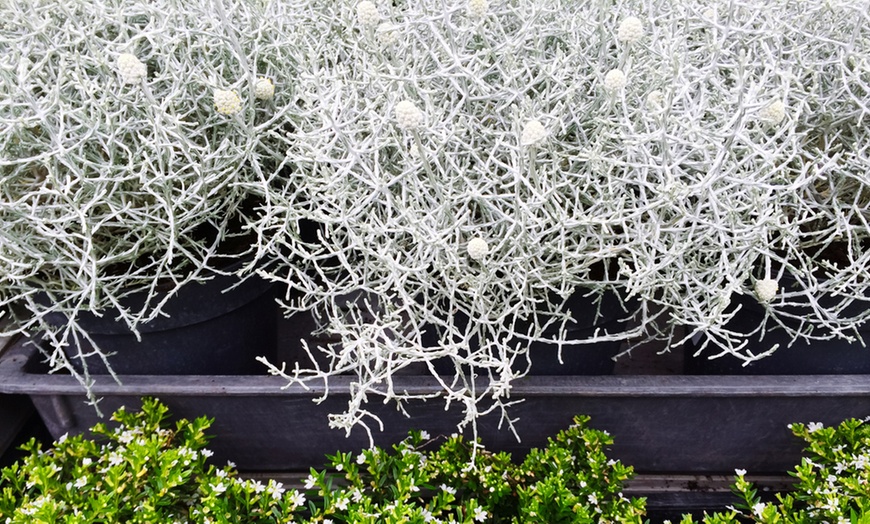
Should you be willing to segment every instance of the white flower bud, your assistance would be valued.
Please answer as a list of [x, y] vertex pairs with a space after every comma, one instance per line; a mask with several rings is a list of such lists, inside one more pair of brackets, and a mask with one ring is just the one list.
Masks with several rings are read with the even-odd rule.
[[618, 40], [627, 43], [634, 43], [638, 41], [643, 37], [644, 33], [643, 23], [638, 17], [630, 16], [622, 21], [618, 28], [617, 35]]
[[717, 13], [715, 9], [712, 7], [707, 7], [702, 13], [702, 17], [707, 20], [714, 21], [715, 21]]
[[757, 298], [760, 302], [767, 303], [774, 299], [778, 290], [778, 282], [772, 279], [762, 279], [756, 281], [754, 287]]
[[610, 91], [616, 91], [625, 88], [627, 84], [627, 79], [624, 73], [619, 69], [613, 69], [606, 74], [604, 78], [604, 87]]
[[539, 120], [529, 120], [526, 124], [522, 131], [520, 143], [525, 146], [538, 143], [544, 140], [547, 136], [547, 131]]
[[379, 24], [376, 30], [376, 36], [381, 45], [385, 47], [389, 46], [397, 42], [400, 36], [396, 26], [387, 22]]
[[117, 60], [117, 69], [122, 79], [125, 84], [136, 84], [146, 77], [147, 73], [147, 66], [139, 60], [136, 56], [128, 53], [122, 53]]
[[417, 128], [423, 121], [423, 113], [415, 106], [413, 102], [406, 100], [404, 100], [395, 105], [395, 116], [398, 126], [404, 130], [412, 130]]
[[263, 77], [256, 80], [254, 91], [255, 98], [262, 100], [269, 100], [274, 97], [275, 87], [271, 79]]
[[221, 114], [230, 115], [237, 113], [241, 110], [242, 105], [239, 95], [234, 91], [215, 89], [213, 96], [216, 111]]
[[481, 261], [489, 252], [489, 247], [487, 243], [483, 238], [476, 237], [468, 242], [467, 249], [468, 256], [474, 260]]
[[786, 117], [786, 109], [784, 103], [778, 99], [771, 102], [760, 111], [759, 115], [760, 119], [767, 123], [775, 125], [780, 123]]
[[373, 26], [377, 24], [380, 19], [380, 15], [375, 4], [368, 0], [362, 0], [356, 7], [357, 16], [360, 23], [364, 26]]
[[654, 90], [647, 94], [646, 105], [649, 110], [654, 111], [658, 111], [664, 108], [664, 93], [660, 90]]
[[489, 7], [488, 0], [469, 0], [467, 6], [467, 12], [469, 17], [474, 18], [480, 18], [484, 17]]

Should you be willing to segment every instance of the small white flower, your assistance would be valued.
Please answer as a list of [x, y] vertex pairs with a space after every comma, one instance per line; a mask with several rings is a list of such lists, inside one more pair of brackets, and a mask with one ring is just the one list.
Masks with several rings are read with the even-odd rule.
[[397, 42], [400, 36], [396, 25], [387, 22], [379, 24], [376, 30], [376, 36], [381, 45], [385, 47], [389, 46]]
[[81, 488], [85, 487], [88, 483], [87, 477], [82, 477], [78, 478], [74, 484], [76, 488]]
[[489, 7], [488, 0], [469, 0], [467, 6], [467, 12], [469, 17], [474, 18], [480, 18], [484, 17]]
[[423, 113], [415, 106], [413, 102], [407, 100], [403, 100], [396, 104], [394, 111], [398, 126], [402, 129], [407, 130], [411, 130], [415, 129], [421, 125], [423, 120]]
[[618, 40], [627, 43], [634, 43], [638, 41], [643, 37], [644, 33], [643, 23], [638, 17], [631, 16], [624, 19], [620, 24], [618, 28], [617, 35]]
[[300, 507], [304, 505], [306, 500], [305, 495], [294, 490], [291, 494], [289, 498], [292, 505], [296, 507]]
[[430, 439], [431, 437], [429, 433], [427, 431], [423, 430], [420, 433], [421, 439], [426, 440]]
[[818, 422], [809, 422], [807, 425], [807, 429], [809, 433], [813, 433], [822, 429], [823, 429], [824, 425], [822, 423]]
[[625, 74], [619, 69], [612, 69], [604, 76], [604, 87], [610, 91], [615, 91], [623, 89], [627, 86], [627, 79]]
[[451, 494], [454, 495], [456, 494], [456, 489], [452, 487], [445, 484], [443, 484], [439, 486], [440, 490]]
[[241, 109], [242, 106], [240, 97], [235, 91], [227, 90], [215, 89], [213, 96], [216, 111], [221, 114], [228, 115], [232, 115], [238, 113]]
[[488, 515], [487, 512], [480, 507], [479, 506], [475, 508], [474, 515], [474, 520], [476, 520], [480, 522], [485, 522]]
[[274, 97], [275, 89], [274, 83], [268, 78], [262, 77], [256, 80], [254, 91], [255, 98], [262, 100], [269, 100]]
[[740, 476], [744, 476], [746, 474], [746, 470], [744, 469], [735, 469], [735, 471], [736, 475]]
[[480, 261], [480, 260], [484, 259], [489, 252], [489, 247], [487, 243], [483, 238], [476, 237], [468, 242], [467, 249], [468, 255], [474, 260]]
[[226, 491], [226, 486], [221, 482], [220, 481], [217, 485], [213, 485], [211, 486], [215, 493], [222, 493]]
[[526, 146], [538, 143], [544, 140], [547, 136], [547, 131], [539, 120], [530, 120], [525, 125], [522, 131], [520, 142], [520, 144]]
[[304, 486], [305, 489], [308, 490], [313, 489], [316, 485], [316, 479], [313, 475], [309, 475], [306, 480]]
[[202, 449], [201, 452], [202, 456], [206, 458], [209, 458], [213, 456], [213, 452], [209, 449], [205, 448], [207, 449]]
[[755, 504], [752, 508], [753, 513], [760, 517], [766, 505], [764, 503], [758, 502], [760, 503]]
[[356, 460], [357, 464], [361, 465], [365, 463], [366, 458], [364, 454], [360, 453], [356, 458]]
[[125, 84], [136, 84], [146, 77], [147, 73], [147, 67], [134, 54], [124, 53], [118, 56], [117, 63], [117, 69], [122, 79]]
[[780, 100], [777, 99], [766, 105], [759, 113], [759, 118], [764, 122], [775, 125], [780, 123], [786, 117], [786, 109], [784, 103]]
[[762, 279], [756, 281], [754, 287], [757, 298], [760, 302], [767, 303], [774, 299], [778, 290], [778, 283], [772, 279]]
[[368, 0], [364, 0], [357, 4], [356, 10], [358, 21], [364, 26], [373, 26], [377, 24], [380, 19], [380, 15], [374, 3]]

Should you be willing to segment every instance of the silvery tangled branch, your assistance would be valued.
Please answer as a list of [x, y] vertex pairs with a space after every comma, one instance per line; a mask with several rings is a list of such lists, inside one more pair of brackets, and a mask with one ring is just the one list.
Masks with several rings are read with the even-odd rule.
[[[74, 369], [70, 362], [100, 351], [77, 321], [83, 312], [116, 316], [133, 329], [161, 314], [162, 302], [179, 287], [225, 269], [228, 259], [244, 259], [255, 243], [232, 240], [249, 213], [246, 183], [254, 183], [275, 170], [267, 143], [270, 131], [286, 119], [282, 92], [274, 86], [275, 63], [284, 63], [279, 43], [293, 17], [242, 4], [224, 12], [219, 5], [169, 1], [133, 2], [99, 1], [4, 3], [0, 16], [0, 152], [0, 240], [0, 303], [18, 318], [10, 329], [25, 333], [46, 332], [52, 367]], [[143, 290], [151, 298], [138, 306], [124, 298]], [[79, 378], [87, 384], [87, 367]]]
[[[266, 224], [272, 231], [290, 225], [280, 244], [289, 261], [307, 260], [310, 265], [288, 264], [273, 275], [297, 292], [287, 296], [290, 311], [314, 308], [331, 343], [308, 349], [315, 368], [272, 369], [295, 381], [347, 372], [360, 382], [347, 412], [333, 421], [344, 428], [362, 420], [369, 395], [407, 398], [390, 384], [394, 374], [428, 372], [440, 377], [447, 397], [464, 405], [468, 419], [509, 403], [510, 381], [526, 372], [532, 342], [555, 341], [564, 353], [601, 340], [663, 338], [674, 348], [694, 337], [708, 356], [732, 355], [747, 361], [766, 355], [745, 349], [747, 340], [777, 326], [796, 338], [850, 337], [867, 315], [849, 304], [866, 300], [868, 46], [867, 12], [861, 2], [832, 2], [809, 6], [788, 2], [760, 5], [756, 2], [450, 2], [422, 0], [403, 2], [348, 2], [311, 6], [299, 15], [309, 29], [297, 62], [300, 118], [287, 136], [285, 205], [318, 226], [302, 243], [297, 223], [279, 214]], [[569, 332], [575, 322], [562, 304], [575, 295], [617, 296], [631, 323], [616, 323], [578, 339]], [[727, 323], [742, 306], [738, 298], [766, 311], [764, 322], [748, 334]], [[488, 379], [475, 381], [469, 370]]]

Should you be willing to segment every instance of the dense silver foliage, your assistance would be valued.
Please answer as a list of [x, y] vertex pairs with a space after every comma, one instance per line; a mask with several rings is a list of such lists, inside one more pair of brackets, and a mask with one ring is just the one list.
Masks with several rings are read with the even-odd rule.
[[[223, 7], [220, 2], [157, 1], [153, 2], [83, 1], [3, 2], [0, 15], [0, 303], [16, 314], [15, 330], [27, 333], [45, 331], [55, 350], [50, 354], [54, 367], [70, 367], [62, 348], [89, 335], [76, 322], [80, 310], [98, 312], [117, 306], [117, 314], [132, 328], [160, 314], [161, 305], [179, 285], [208, 277], [225, 266], [228, 254], [244, 257], [252, 241], [226, 254], [227, 238], [239, 234], [246, 219], [242, 209], [250, 189], [242, 186], [263, 180], [273, 171], [277, 154], [269, 145], [269, 133], [287, 119], [285, 87], [290, 81], [278, 75], [286, 69], [282, 43], [294, 20], [282, 11], [250, 4]], [[150, 290], [151, 302], [133, 308], [118, 305], [122, 297], [141, 290]], [[271, 100], [257, 99], [256, 86], [265, 77], [282, 86]], [[229, 111], [219, 91], [228, 91], [239, 103]], [[67, 316], [67, 324], [46, 321], [54, 312]]]
[[[583, 349], [575, 344], [610, 339], [663, 339], [671, 347], [702, 334], [702, 351], [711, 356], [730, 354], [751, 362], [767, 351], [747, 348], [748, 339], [791, 315], [804, 319], [785, 327], [798, 337], [846, 336], [867, 314], [843, 312], [853, 299], [865, 300], [868, 69], [867, 2], [683, 2], [639, 0], [622, 2], [409, 0], [405, 1], [313, 3], [297, 15], [307, 31], [296, 56], [299, 119], [286, 136], [285, 190], [271, 196], [285, 210], [260, 224], [288, 262], [273, 277], [287, 283], [290, 311], [314, 309], [334, 343], [308, 348], [315, 367], [273, 368], [292, 381], [350, 373], [359, 379], [351, 404], [332, 422], [346, 428], [364, 419], [371, 394], [398, 400], [414, 396], [391, 388], [390, 376], [405, 371], [434, 373], [446, 357], [456, 366], [456, 376], [441, 379], [447, 398], [465, 406], [468, 421], [509, 404], [510, 381], [523, 373], [528, 342], [555, 335], [566, 351]], [[562, 301], [573, 293], [620, 295], [636, 326], [578, 341], [567, 340]], [[771, 315], [751, 336], [725, 325], [736, 310], [736, 294], [761, 302]], [[318, 224], [317, 238], [302, 243], [298, 232], [300, 216]], [[838, 246], [846, 257], [838, 261], [822, 256], [825, 246]]]

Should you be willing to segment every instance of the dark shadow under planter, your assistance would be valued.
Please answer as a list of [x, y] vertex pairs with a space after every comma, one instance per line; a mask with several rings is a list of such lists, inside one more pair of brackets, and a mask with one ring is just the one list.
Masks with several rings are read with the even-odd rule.
[[[124, 322], [117, 320], [117, 310], [105, 310], [100, 317], [86, 311], [78, 313], [77, 321], [104, 353], [109, 354], [109, 363], [115, 373], [125, 375], [239, 375], [264, 373], [264, 366], [255, 360], [257, 356], [275, 357], [277, 338], [276, 304], [273, 293], [273, 284], [257, 276], [250, 277], [240, 283], [235, 275], [215, 275], [212, 279], [202, 283], [193, 282], [180, 287], [163, 308], [164, 315], [138, 327], [141, 339], [137, 338]], [[107, 374], [108, 370], [100, 357], [93, 355], [86, 358], [89, 374]], [[124, 297], [122, 304], [133, 310], [140, 309], [148, 296], [143, 292]], [[73, 365], [82, 370], [77, 347], [65, 349]], [[55, 314], [48, 320], [58, 325], [67, 322], [64, 316]], [[86, 354], [91, 348], [82, 347]]]

